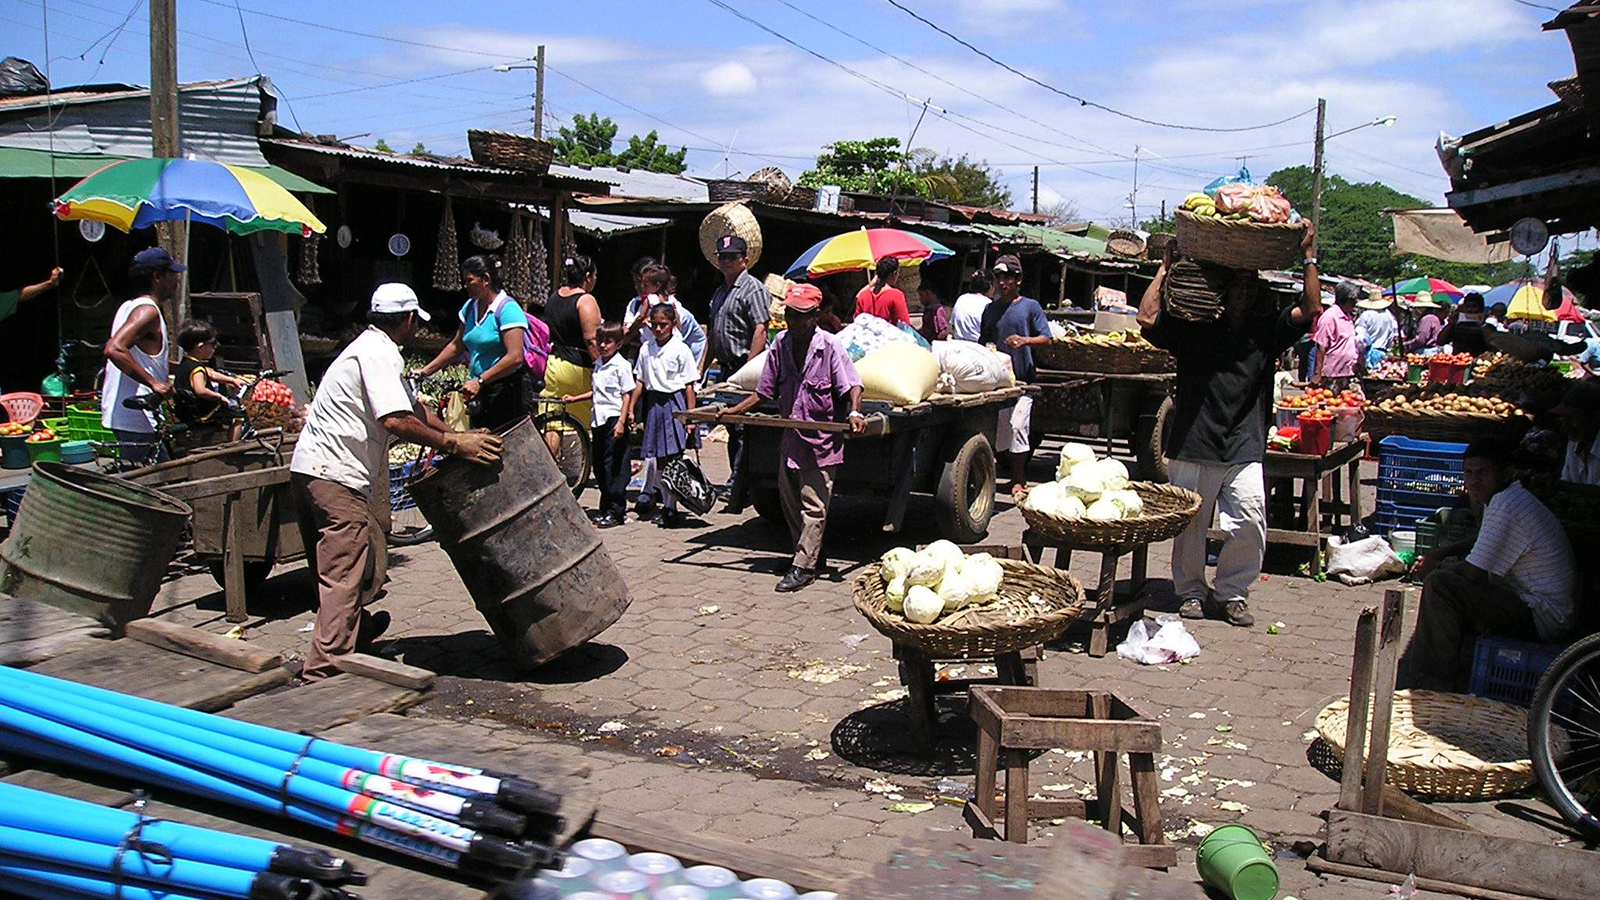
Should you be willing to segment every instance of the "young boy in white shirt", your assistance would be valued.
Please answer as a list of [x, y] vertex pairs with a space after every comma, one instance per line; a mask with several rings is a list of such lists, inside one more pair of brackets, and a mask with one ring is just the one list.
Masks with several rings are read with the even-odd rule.
[[593, 364], [593, 389], [585, 394], [563, 397], [568, 403], [592, 400], [591, 430], [597, 481], [601, 492], [599, 514], [594, 524], [601, 529], [624, 524], [626, 512], [626, 489], [630, 478], [628, 425], [632, 412], [632, 394], [635, 382], [631, 363], [619, 353], [625, 333], [620, 322], [606, 321], [597, 328], [596, 338], [601, 358]]

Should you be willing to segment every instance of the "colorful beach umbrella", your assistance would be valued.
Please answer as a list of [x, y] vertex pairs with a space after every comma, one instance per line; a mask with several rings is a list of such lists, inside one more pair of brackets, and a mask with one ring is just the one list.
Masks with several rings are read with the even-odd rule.
[[1560, 321], [1583, 321], [1583, 316], [1575, 307], [1575, 295], [1563, 285], [1561, 303], [1557, 309], [1551, 310], [1545, 307], [1545, 282], [1541, 279], [1519, 279], [1493, 288], [1484, 295], [1486, 307], [1503, 302], [1507, 307], [1506, 319], [1524, 319], [1549, 322]]
[[325, 226], [309, 209], [279, 184], [249, 168], [191, 159], [147, 158], [112, 163], [80, 181], [52, 203], [57, 216], [66, 220], [89, 220], [102, 222], [125, 232], [164, 221], [201, 222], [239, 235], [268, 230], [304, 235], [325, 232]]
[[1384, 291], [1384, 296], [1409, 296], [1425, 292], [1431, 294], [1435, 300], [1445, 297], [1458, 300], [1464, 293], [1461, 289], [1442, 279], [1430, 277], [1415, 277], [1398, 282]]
[[874, 228], [850, 232], [822, 240], [801, 254], [783, 275], [787, 278], [794, 279], [871, 268], [880, 258], [887, 257], [915, 263], [946, 258], [954, 254], [950, 249], [931, 239], [915, 233], [898, 229]]

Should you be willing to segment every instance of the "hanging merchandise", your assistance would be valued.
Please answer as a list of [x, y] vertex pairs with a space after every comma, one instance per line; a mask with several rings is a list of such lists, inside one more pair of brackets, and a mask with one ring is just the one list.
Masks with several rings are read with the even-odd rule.
[[578, 251], [570, 218], [564, 215], [561, 224], [562, 243], [561, 252], [563, 259], [577, 256]]
[[551, 276], [560, 274], [550, 272], [548, 263], [549, 255], [543, 236], [543, 219], [534, 215], [529, 222], [529, 231], [531, 235], [531, 245], [529, 263], [531, 292], [529, 298], [529, 302], [542, 306], [553, 291]]
[[299, 255], [296, 280], [302, 287], [316, 286], [322, 284], [318, 256], [323, 235], [314, 233], [302, 239], [299, 245]]
[[496, 231], [484, 228], [476, 221], [469, 234], [471, 242], [480, 249], [488, 251], [496, 251], [501, 249], [504, 242]]
[[439, 228], [432, 284], [435, 289], [443, 291], [455, 291], [461, 289], [460, 267], [456, 229], [451, 198], [447, 195], [444, 201], [444, 208]]
[[511, 237], [507, 247], [506, 257], [502, 266], [502, 275], [505, 289], [513, 298], [525, 303], [533, 296], [529, 276], [529, 248], [526, 228], [522, 214], [515, 213], [511, 222]]

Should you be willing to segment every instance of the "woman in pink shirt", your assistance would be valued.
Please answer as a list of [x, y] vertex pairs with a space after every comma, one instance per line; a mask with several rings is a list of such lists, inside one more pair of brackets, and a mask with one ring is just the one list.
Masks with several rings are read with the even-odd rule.
[[856, 315], [869, 314], [895, 324], [911, 325], [905, 294], [895, 286], [899, 265], [898, 261], [890, 256], [877, 260], [874, 276], [858, 294], [856, 300]]
[[1317, 348], [1315, 372], [1311, 381], [1338, 391], [1348, 388], [1354, 376], [1358, 356], [1352, 312], [1361, 296], [1360, 288], [1352, 282], [1343, 282], [1335, 288], [1335, 304], [1324, 308], [1314, 323], [1311, 337]]

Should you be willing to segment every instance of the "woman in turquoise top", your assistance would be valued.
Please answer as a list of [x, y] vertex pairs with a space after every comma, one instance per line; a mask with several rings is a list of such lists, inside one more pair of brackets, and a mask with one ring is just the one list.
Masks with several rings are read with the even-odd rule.
[[522, 346], [529, 321], [519, 304], [502, 290], [498, 259], [479, 254], [462, 261], [462, 278], [469, 298], [459, 312], [460, 324], [456, 334], [434, 359], [418, 371], [427, 376], [466, 356], [470, 379], [461, 389], [468, 401], [471, 428], [503, 429], [528, 414], [531, 386]]

